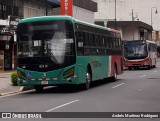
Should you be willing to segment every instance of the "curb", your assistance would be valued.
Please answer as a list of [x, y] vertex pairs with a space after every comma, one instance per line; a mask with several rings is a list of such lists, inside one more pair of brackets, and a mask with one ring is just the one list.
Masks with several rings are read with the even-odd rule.
[[11, 92], [1, 93], [0, 92], [0, 96], [4, 96], [12, 94], [21, 92], [30, 90], [34, 89], [34, 86], [21, 86], [19, 89], [19, 90]]
[[16, 93], [21, 92], [19, 91], [13, 91], [13, 92], [1, 93], [0, 92], [0, 96], [3, 96]]
[[19, 91], [21, 92], [24, 91], [30, 90], [34, 89], [34, 86], [21, 86]]

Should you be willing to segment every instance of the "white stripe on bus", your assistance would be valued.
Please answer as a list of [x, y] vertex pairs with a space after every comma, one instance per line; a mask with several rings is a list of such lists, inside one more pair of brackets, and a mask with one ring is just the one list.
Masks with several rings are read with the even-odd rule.
[[109, 56], [108, 69], [108, 77], [112, 76], [111, 75], [111, 56]]

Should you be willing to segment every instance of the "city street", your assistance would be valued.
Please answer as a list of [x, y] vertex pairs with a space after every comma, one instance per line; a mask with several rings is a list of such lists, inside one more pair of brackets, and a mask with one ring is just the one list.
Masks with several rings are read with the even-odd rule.
[[[147, 0], [143, 1], [137, 0], [0, 0], [0, 120], [6, 118], [11, 118], [16, 121], [16, 118], [44, 118], [43, 121], [48, 120], [57, 121], [122, 121], [160, 121], [160, 46], [160, 0]], [[139, 66], [145, 66], [148, 68], [136, 68]], [[123, 74], [123, 66], [126, 67]], [[103, 79], [107, 77], [111, 78]]]
[[89, 90], [85, 91], [77, 89], [73, 89], [67, 88], [59, 90], [59, 89], [55, 87], [51, 88], [45, 89], [43, 93], [37, 93], [33, 90], [11, 95], [5, 96], [0, 96], [0, 111], [3, 112], [160, 112], [160, 108], [159, 104], [160, 98], [159, 93], [160, 95], [160, 77], [159, 73], [160, 69], [160, 65], [158, 61], [157, 68], [149, 70], [144, 69], [138, 70], [124, 71], [124, 74], [118, 76], [119, 79], [115, 82], [110, 82], [104, 83], [108, 80], [94, 83], [92, 87]]

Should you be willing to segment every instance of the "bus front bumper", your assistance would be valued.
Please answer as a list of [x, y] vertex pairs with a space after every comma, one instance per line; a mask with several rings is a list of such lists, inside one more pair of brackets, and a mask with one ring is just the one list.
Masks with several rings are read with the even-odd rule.
[[124, 66], [125, 64], [125, 67], [145, 67], [150, 65], [148, 61], [141, 61], [139, 62], [125, 62]]
[[78, 84], [77, 78], [78, 78], [76, 74], [75, 76], [64, 79], [58, 78], [36, 78], [26, 79], [18, 78], [18, 85], [21, 86], [37, 85], [47, 85], [45, 86], [49, 85], [47, 86], [51, 85], [55, 85], [68, 84]]

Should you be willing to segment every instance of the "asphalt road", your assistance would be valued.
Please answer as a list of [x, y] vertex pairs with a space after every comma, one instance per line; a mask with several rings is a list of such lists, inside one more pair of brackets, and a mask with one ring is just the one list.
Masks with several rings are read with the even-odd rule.
[[[71, 87], [59, 90], [59, 89], [55, 87], [47, 89], [45, 89], [43, 93], [37, 93], [33, 90], [21, 93], [5, 96], [0, 97], [0, 112], [160, 112], [160, 63], [158, 63], [156, 68], [149, 70], [144, 69], [127, 71], [127, 69], [122, 75], [118, 76], [118, 80], [115, 82], [110, 82], [109, 80], [101, 81], [97, 81], [89, 90], [85, 91], [78, 89], [71, 89]], [[128, 119], [109, 119], [112, 121], [123, 121]], [[76, 119], [78, 120], [89, 121], [94, 120], [98, 120], [96, 119], [82, 119]], [[156, 121], [155, 120], [159, 121], [159, 119], [145, 119], [148, 121], [152, 120]], [[62, 119], [67, 121], [71, 121], [75, 119]], [[135, 119], [137, 120], [143, 121], [144, 119]], [[98, 119], [105, 121], [108, 119]], [[134, 120], [133, 118], [129, 120]]]

